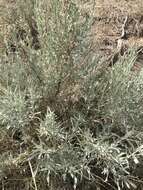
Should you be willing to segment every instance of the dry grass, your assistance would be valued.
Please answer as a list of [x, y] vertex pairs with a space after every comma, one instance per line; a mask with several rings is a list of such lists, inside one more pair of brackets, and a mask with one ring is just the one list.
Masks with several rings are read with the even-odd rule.
[[118, 15], [120, 11], [123, 15], [124, 14], [133, 15], [131, 16], [138, 14], [140, 15], [143, 9], [143, 1], [141, 0], [98, 0], [96, 1], [96, 5], [98, 8], [97, 12], [96, 10], [97, 15], [101, 16], [105, 16], [105, 13], [107, 16], [107, 14], [109, 15], [117, 13], [116, 14]]
[[8, 18], [9, 18], [10, 15], [9, 15], [12, 10], [13, 8], [14, 10], [15, 5], [15, 1], [5, 0], [0, 0], [0, 52], [2, 52], [5, 45], [5, 41], [8, 37], [9, 39], [10, 29], [11, 23], [10, 23]]

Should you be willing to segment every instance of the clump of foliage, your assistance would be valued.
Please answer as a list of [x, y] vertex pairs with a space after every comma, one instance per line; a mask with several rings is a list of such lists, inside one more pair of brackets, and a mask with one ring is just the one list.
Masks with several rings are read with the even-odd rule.
[[[143, 176], [138, 169], [142, 162], [143, 150], [142, 119], [143, 107], [142, 101], [143, 79], [142, 70], [137, 73], [131, 71], [136, 60], [136, 51], [132, 50], [119, 60], [117, 64], [110, 68], [95, 53], [88, 35], [92, 22], [92, 18], [87, 15], [82, 15], [75, 1], [42, 0], [38, 2], [31, 0], [27, 0], [25, 4], [19, 1], [14, 16], [17, 18], [12, 28], [13, 32], [9, 43], [15, 43], [14, 52], [11, 48], [13, 44], [7, 43], [7, 54], [0, 57], [0, 124], [1, 128], [0, 145], [1, 152], [0, 157], [0, 166], [1, 188], [6, 189], [61, 189], [121, 189], [125, 188], [134, 189], [139, 183], [139, 178]], [[20, 31], [26, 32], [25, 37], [21, 37]], [[32, 33], [33, 28], [36, 33]]]

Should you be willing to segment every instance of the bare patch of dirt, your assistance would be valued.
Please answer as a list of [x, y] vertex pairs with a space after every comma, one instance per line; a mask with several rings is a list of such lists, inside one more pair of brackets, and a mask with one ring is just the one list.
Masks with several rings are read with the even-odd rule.
[[[96, 45], [97, 51], [104, 53], [102, 54], [110, 55], [118, 51], [119, 46], [119, 39], [122, 39], [122, 47], [127, 46], [125, 47], [130, 48], [135, 46], [138, 48], [142, 48], [143, 46], [143, 1], [141, 0], [95, 0], [94, 17], [94, 23], [92, 27], [92, 39]], [[82, 8], [89, 14], [91, 14], [91, 9], [92, 5], [88, 3]], [[122, 35], [123, 29], [123, 25], [126, 34], [123, 39]], [[125, 19], [127, 19], [126, 22], [126, 26], [124, 26]]]

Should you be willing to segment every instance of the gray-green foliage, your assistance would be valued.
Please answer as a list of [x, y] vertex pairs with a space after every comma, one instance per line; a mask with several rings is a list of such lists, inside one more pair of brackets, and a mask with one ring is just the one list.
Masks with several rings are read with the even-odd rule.
[[[142, 70], [138, 73], [133, 72], [132, 68], [136, 59], [136, 52], [132, 51], [125, 55], [117, 64], [110, 68], [100, 60], [93, 51], [88, 38], [86, 38], [93, 19], [82, 15], [74, 1], [69, 2], [65, 1], [52, 0], [44, 1], [36, 1], [26, 0], [27, 4], [19, 3], [20, 7], [16, 13], [26, 24], [28, 18], [34, 19], [37, 24], [38, 36], [41, 49], [35, 50], [31, 45], [29, 30], [27, 35], [28, 45], [22, 40], [18, 42], [17, 51], [1, 57], [0, 74], [0, 120], [1, 130], [8, 132], [14, 130], [15, 134], [22, 131], [22, 136], [19, 143], [22, 147], [19, 152], [13, 154], [15, 167], [20, 167], [22, 163], [26, 164], [20, 169], [24, 172], [28, 162], [31, 170], [33, 183], [36, 189], [41, 188], [40, 183], [41, 175], [45, 185], [46, 184], [53, 189], [50, 185], [56, 178], [61, 180], [63, 185], [68, 182], [70, 186], [75, 190], [78, 186], [82, 189], [81, 185], [84, 181], [90, 184], [92, 182], [99, 186], [104, 183], [109, 189], [112, 185], [114, 189], [121, 189], [125, 186], [129, 188], [134, 188], [135, 184], [131, 181], [134, 179], [132, 174], [143, 154], [142, 141], [142, 95], [143, 79]], [[17, 19], [14, 30], [18, 27], [22, 27]], [[2, 155], [6, 155], [10, 152], [6, 149]], [[109, 179], [112, 179], [111, 186], [108, 186]], [[17, 139], [12, 141], [17, 143]]]

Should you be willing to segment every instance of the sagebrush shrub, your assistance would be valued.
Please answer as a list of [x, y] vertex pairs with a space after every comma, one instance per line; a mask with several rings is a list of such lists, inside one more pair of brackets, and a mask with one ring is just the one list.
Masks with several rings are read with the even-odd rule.
[[[47, 189], [55, 189], [66, 188], [66, 184], [69, 189], [86, 189], [102, 187], [109, 189], [136, 188], [135, 177], [142, 177], [134, 174], [136, 167], [140, 162], [143, 153], [142, 144], [142, 86], [143, 81], [142, 74], [142, 70], [138, 73], [133, 73], [132, 68], [136, 60], [136, 53], [133, 49], [123, 57], [112, 67], [108, 68], [108, 63], [104, 63], [94, 51], [91, 41], [88, 37], [88, 33], [92, 24], [92, 19], [87, 15], [82, 15], [75, 1], [60, 1], [56, 0], [38, 1], [27, 0], [25, 4], [18, 2], [16, 14], [17, 18], [12, 28], [12, 39], [15, 40], [15, 34], [18, 28], [24, 27], [23, 21], [25, 24], [27, 34], [26, 43], [24, 39], [16, 40], [16, 51], [12, 52], [8, 50], [6, 55], [1, 56], [0, 65], [0, 123], [2, 134], [6, 132], [7, 142], [6, 147], [1, 150], [1, 179], [7, 189], [10, 187], [14, 189], [14, 185], [9, 182], [5, 185], [6, 178], [10, 178], [14, 182], [10, 172], [14, 167], [13, 176], [22, 177], [22, 184], [24, 188]], [[36, 33], [36, 38], [39, 44], [39, 48], [34, 48], [32, 44], [34, 39], [31, 33], [29, 22], [34, 22]], [[1, 136], [0, 143], [0, 147], [3, 147], [4, 140]], [[6, 159], [9, 154], [11, 159]], [[29, 176], [28, 180], [25, 176]]]

